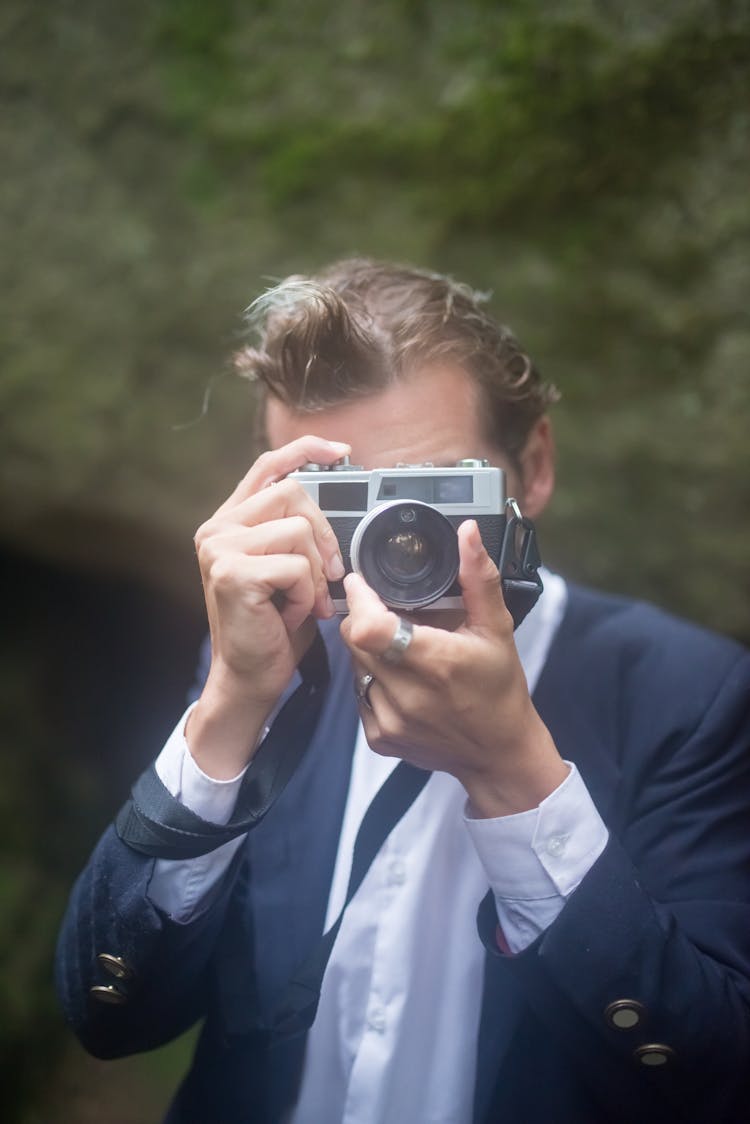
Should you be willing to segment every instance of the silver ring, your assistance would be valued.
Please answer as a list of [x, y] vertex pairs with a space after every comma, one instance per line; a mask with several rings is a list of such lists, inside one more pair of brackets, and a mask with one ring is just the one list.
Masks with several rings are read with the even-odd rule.
[[372, 710], [372, 706], [369, 699], [369, 691], [376, 678], [371, 674], [365, 673], [355, 678], [354, 691], [357, 702], [365, 705], [368, 709]]
[[396, 664], [401, 661], [412, 640], [413, 632], [413, 624], [409, 621], [399, 617], [396, 629], [388, 647], [381, 657], [384, 662], [391, 664]]

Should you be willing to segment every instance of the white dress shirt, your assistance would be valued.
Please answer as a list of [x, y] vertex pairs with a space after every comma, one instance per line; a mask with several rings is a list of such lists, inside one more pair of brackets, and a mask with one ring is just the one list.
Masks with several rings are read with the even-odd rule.
[[[537, 809], [497, 819], [472, 820], [465, 815], [466, 793], [454, 777], [436, 772], [383, 845], [347, 910], [325, 973], [317, 1016], [309, 1036], [299, 1098], [289, 1124], [388, 1124], [397, 1119], [420, 1124], [463, 1124], [471, 1120], [484, 954], [476, 929], [476, 909], [488, 886], [492, 888], [504, 937], [513, 953], [524, 949], [551, 923], [606, 845], [608, 833], [574, 765], [566, 779]], [[241, 840], [234, 840], [208, 855], [189, 860], [157, 860], [149, 889], [150, 899], [178, 921], [187, 921], [205, 908]], [[325, 925], [333, 923], [345, 899], [355, 836], [370, 801], [398, 761], [371, 753], [360, 725]], [[184, 717], [157, 760], [157, 773], [173, 794], [204, 818], [222, 823], [230, 818], [242, 776], [220, 783], [200, 772], [184, 742]], [[565, 608], [568, 593], [562, 578], [544, 571], [545, 590], [533, 612], [516, 632], [516, 643], [530, 690], [534, 689]]]

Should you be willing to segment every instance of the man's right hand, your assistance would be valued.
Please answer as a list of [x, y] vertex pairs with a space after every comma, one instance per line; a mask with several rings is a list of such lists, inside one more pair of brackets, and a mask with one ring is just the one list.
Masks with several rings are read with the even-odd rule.
[[217, 779], [229, 779], [239, 774], [251, 758], [265, 720], [282, 693], [313, 636], [315, 618], [331, 618], [335, 611], [328, 592], [328, 581], [342, 578], [344, 570], [336, 538], [325, 516], [298, 483], [285, 477], [308, 462], [330, 464], [350, 452], [349, 446], [308, 435], [260, 456], [228, 499], [197, 532], [195, 538], [210, 627], [212, 658], [206, 686], [188, 721], [187, 740], [193, 757], [204, 772]]

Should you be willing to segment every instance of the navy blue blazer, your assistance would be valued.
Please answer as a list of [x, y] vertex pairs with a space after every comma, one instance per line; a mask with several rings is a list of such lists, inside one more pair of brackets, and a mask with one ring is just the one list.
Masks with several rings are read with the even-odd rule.
[[[750, 655], [732, 643], [640, 604], [571, 587], [568, 607], [533, 698], [563, 757], [575, 761], [611, 833], [608, 846], [550, 927], [520, 955], [504, 956], [496, 942], [496, 917], [486, 901], [477, 921], [486, 952], [475, 1100], [475, 1121], [580, 1124], [694, 1122], [737, 1124], [750, 1116]], [[323, 630], [333, 674], [323, 714], [303, 764], [265, 820], [248, 836], [205, 913], [188, 924], [175, 924], [150, 903], [146, 893], [154, 861], [127, 848], [109, 828], [74, 888], [59, 940], [55, 979], [66, 1016], [90, 1052], [106, 1059], [156, 1047], [205, 1017], [193, 1064], [169, 1112], [169, 1124], [243, 1124], [280, 1120], [296, 1088], [304, 1047], [301, 1037], [269, 1049], [263, 1026], [294, 967], [307, 955], [322, 930], [346, 794], [357, 720], [349, 662], [334, 623]], [[133, 971], [122, 984], [128, 1002], [112, 1007], [91, 999], [90, 987], [113, 982], [96, 958], [101, 952], [121, 957]], [[637, 1003], [632, 1027], [613, 1026], [610, 1006], [621, 999]]]

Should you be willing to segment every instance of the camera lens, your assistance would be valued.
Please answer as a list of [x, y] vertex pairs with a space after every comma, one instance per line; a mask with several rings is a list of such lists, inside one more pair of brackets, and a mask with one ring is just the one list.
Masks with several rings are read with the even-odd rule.
[[429, 563], [428, 544], [423, 536], [412, 532], [398, 532], [385, 539], [380, 550], [379, 561], [384, 571], [395, 580], [409, 581], [420, 575]]
[[416, 501], [393, 501], [371, 510], [357, 526], [351, 541], [352, 568], [360, 573], [386, 604], [394, 608], [409, 609], [424, 608], [443, 596], [455, 581], [459, 563], [456, 532], [445, 516], [427, 504]]

